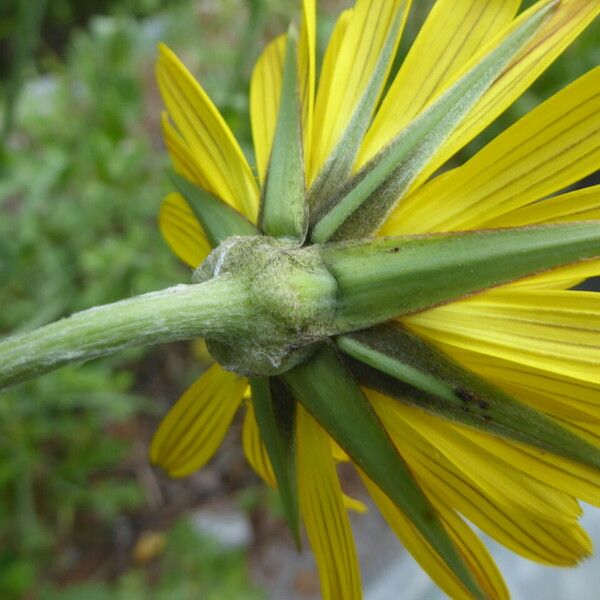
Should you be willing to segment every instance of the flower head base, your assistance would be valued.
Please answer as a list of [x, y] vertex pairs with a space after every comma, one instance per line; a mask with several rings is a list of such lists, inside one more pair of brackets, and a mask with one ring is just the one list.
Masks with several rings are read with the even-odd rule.
[[303, 0], [302, 24], [268, 45], [254, 70], [250, 94], [258, 183], [233, 136], [208, 97], [170, 50], [161, 48], [157, 75], [168, 111], [162, 122], [179, 192], [166, 197], [159, 223], [172, 249], [195, 270], [194, 282], [236, 280], [256, 318], [233, 334], [224, 330], [207, 337], [216, 364], [187, 391], [161, 424], [152, 444], [152, 459], [176, 477], [202, 467], [215, 452], [249, 385], [251, 390], [244, 428], [244, 446], [249, 462], [267, 483], [279, 489], [290, 526], [299, 542], [302, 522], [317, 559], [324, 598], [360, 598], [360, 577], [346, 510], [357, 504], [342, 493], [334, 464], [350, 460], [390, 526], [431, 576], [453, 598], [506, 598], [509, 594], [493, 562], [463, 516], [517, 553], [546, 564], [571, 565], [590, 553], [591, 543], [578, 524], [578, 498], [600, 505], [600, 346], [600, 295], [568, 290], [577, 282], [600, 273], [600, 190], [598, 186], [548, 198], [594, 171], [600, 162], [600, 68], [593, 70], [522, 119], [464, 165], [432, 178], [436, 170], [506, 108], [600, 11], [596, 0], [542, 0], [518, 15], [519, 1], [438, 0], [404, 63], [382, 97], [410, 5], [409, 0], [361, 0], [336, 23], [316, 84], [315, 0]]
[[207, 346], [217, 362], [227, 369], [244, 376], [262, 376], [279, 374], [306, 360], [317, 345], [331, 335], [338, 283], [325, 266], [319, 247], [299, 248], [296, 244], [263, 236], [232, 236], [214, 250], [194, 273], [192, 279], [197, 284], [216, 277], [241, 276], [248, 287], [248, 296], [255, 305], [256, 319], [253, 330], [249, 331], [247, 339], [240, 339], [239, 334], [231, 337], [207, 338]]

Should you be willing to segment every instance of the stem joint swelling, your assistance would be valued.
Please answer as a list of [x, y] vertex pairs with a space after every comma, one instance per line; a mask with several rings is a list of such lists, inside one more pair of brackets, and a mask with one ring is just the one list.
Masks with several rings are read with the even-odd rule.
[[193, 281], [198, 283], [221, 277], [234, 277], [242, 283], [247, 291], [252, 313], [243, 336], [226, 334], [206, 337], [207, 346], [214, 358], [225, 368], [247, 376], [272, 375], [284, 372], [306, 359], [322, 341], [332, 334], [337, 294], [337, 282], [322, 261], [320, 246], [301, 248], [293, 242], [260, 236], [245, 236], [226, 239], [193, 274]]

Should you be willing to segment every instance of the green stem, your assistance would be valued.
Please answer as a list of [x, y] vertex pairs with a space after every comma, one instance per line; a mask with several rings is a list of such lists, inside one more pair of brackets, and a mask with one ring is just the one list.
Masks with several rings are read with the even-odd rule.
[[254, 311], [248, 299], [247, 287], [234, 278], [221, 277], [199, 284], [178, 286], [83, 311], [34, 331], [13, 336], [0, 341], [0, 389], [43, 374], [71, 362], [83, 361], [109, 354], [129, 347], [175, 341], [210, 335], [217, 336], [245, 331]]

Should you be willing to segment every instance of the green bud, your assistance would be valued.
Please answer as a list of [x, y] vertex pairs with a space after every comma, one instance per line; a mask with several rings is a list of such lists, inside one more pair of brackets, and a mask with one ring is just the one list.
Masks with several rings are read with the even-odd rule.
[[237, 332], [231, 336], [226, 333], [207, 337], [207, 346], [212, 355], [224, 368], [246, 376], [272, 375], [281, 373], [306, 359], [320, 342], [327, 338], [331, 331], [337, 293], [337, 283], [322, 261], [320, 245], [304, 248], [288, 241], [258, 236], [230, 237], [219, 245], [193, 274], [193, 283], [201, 283], [215, 278], [233, 277], [246, 286], [252, 319], [246, 325], [243, 337]]

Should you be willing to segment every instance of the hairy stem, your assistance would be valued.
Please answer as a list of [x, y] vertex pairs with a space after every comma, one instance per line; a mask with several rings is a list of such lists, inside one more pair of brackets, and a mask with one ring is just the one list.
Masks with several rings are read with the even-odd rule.
[[236, 278], [221, 277], [200, 284], [192, 285], [181, 285], [86, 310], [33, 331], [13, 336], [0, 341], [0, 389], [43, 374], [71, 362], [85, 361], [129, 347], [175, 341], [210, 335], [218, 336], [244, 330], [252, 312], [246, 288]]

